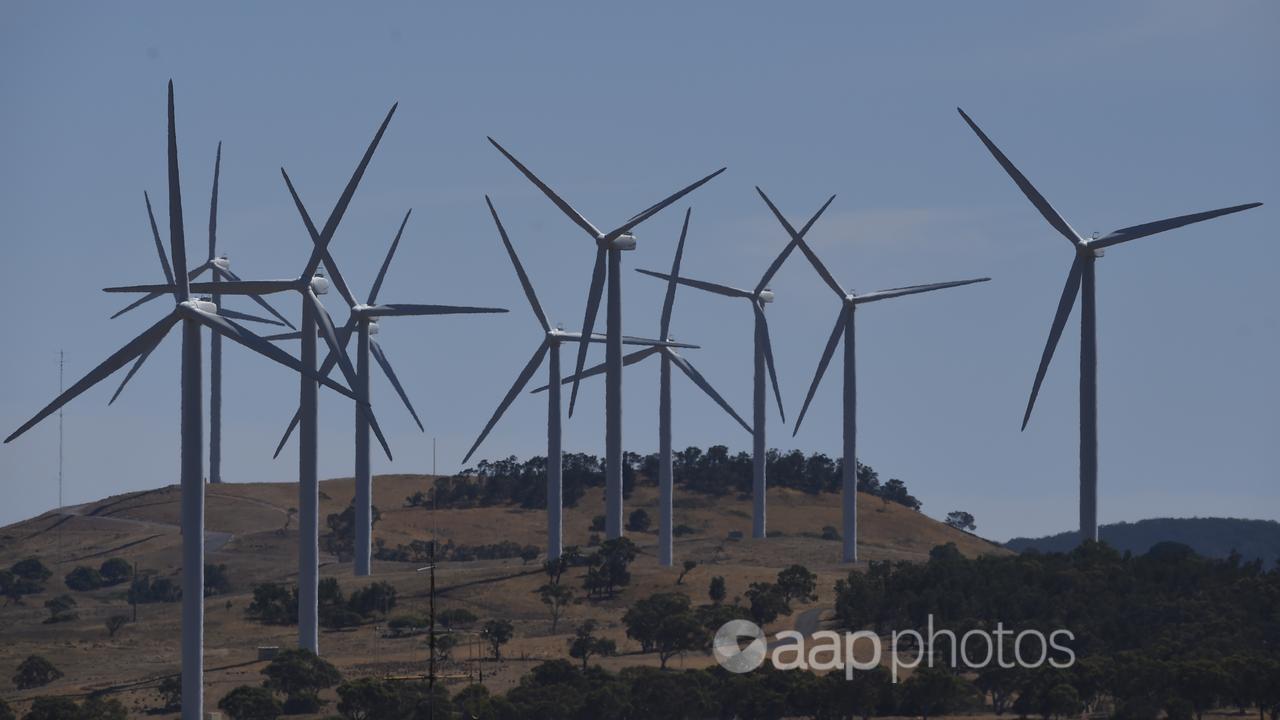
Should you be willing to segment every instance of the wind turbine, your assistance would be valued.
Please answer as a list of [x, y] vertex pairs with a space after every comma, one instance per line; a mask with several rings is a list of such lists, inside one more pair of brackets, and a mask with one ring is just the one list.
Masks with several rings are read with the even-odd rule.
[[[548, 536], [547, 559], [558, 559], [563, 551], [562, 448], [560, 397], [560, 345], [564, 342], [599, 342], [606, 339], [597, 334], [589, 336], [552, 327], [539, 302], [526, 272], [522, 265], [490, 199], [486, 195], [486, 201], [497, 228], [532, 310], [544, 334], [544, 338], [505, 396], [462, 461], [466, 464], [505, 412], [541, 365], [544, 358], [548, 359], [548, 385], [539, 389], [554, 388], [548, 397], [547, 503], [548, 513]], [[623, 336], [622, 343], [632, 345], [665, 346], [665, 342]]]
[[[423, 426], [384, 352], [372, 336], [378, 334], [380, 317], [503, 313], [508, 312], [506, 308], [412, 304], [377, 304], [377, 297], [412, 210], [405, 216], [382, 264], [365, 303], [360, 303], [352, 295], [331, 255], [326, 252], [324, 262], [341, 295], [348, 304], [350, 314], [337, 345], [344, 348], [353, 334], [357, 339], [357, 357], [353, 389], [359, 402], [355, 416], [355, 506], [354, 571], [355, 576], [368, 576], [371, 572], [372, 548], [372, 481], [369, 436], [371, 425], [371, 413], [360, 410], [369, 404], [369, 356], [373, 355], [421, 430]], [[313, 239], [321, 240], [307, 211], [295, 192], [295, 203]], [[288, 438], [300, 414], [296, 414], [277, 448], [277, 454]], [[319, 372], [327, 373], [333, 365], [327, 357]], [[384, 451], [390, 459], [390, 450], [379, 432]], [[338, 363], [343, 362], [343, 355], [338, 355]]]
[[902, 287], [861, 294], [842, 289], [825, 266], [762, 190], [757, 187], [757, 191], [824, 281], [841, 300], [842, 306], [831, 334], [819, 361], [816, 372], [793, 430], [793, 438], [798, 431], [828, 365], [840, 341], [844, 339], [844, 358], [842, 470], [842, 561], [857, 562], [857, 501], [855, 311], [858, 305], [892, 298], [989, 281], [989, 277]]
[[[174, 326], [181, 324], [182, 352], [181, 370], [180, 473], [183, 562], [182, 567], [182, 717], [186, 720], [199, 720], [203, 710], [204, 512], [204, 484], [202, 476], [202, 376], [201, 327], [206, 327], [275, 361], [303, 373], [309, 373], [296, 359], [230, 320], [219, 316], [213, 303], [194, 299], [186, 277], [180, 273], [175, 284], [169, 286], [175, 300], [173, 310], [102, 362], [4, 440], [9, 443], [74, 398], [160, 343]], [[171, 80], [168, 89], [168, 167], [170, 246], [173, 267], [186, 268], [182, 208], [175, 123], [173, 86]], [[351, 397], [350, 390], [310, 372], [311, 378]]]
[[[785, 416], [774, 362], [768, 325], [764, 310], [765, 305], [774, 301], [775, 296], [768, 284], [796, 246], [792, 239], [773, 261], [754, 288], [747, 290], [725, 285], [642, 269], [638, 272], [654, 277], [678, 283], [723, 296], [747, 299], [751, 304], [754, 320], [753, 433], [753, 515], [752, 531], [754, 539], [767, 537], [766, 468], [767, 457], [766, 438], [766, 372], [771, 383], [781, 419], [785, 424]], [[798, 233], [802, 237], [825, 211], [834, 199], [834, 194], [812, 217]]]
[[[327, 377], [328, 370], [316, 373], [316, 339], [318, 334], [326, 340], [333, 362], [338, 363], [349, 384], [355, 384], [356, 376], [328, 313], [317, 296], [327, 292], [330, 281], [318, 272], [320, 263], [328, 257], [328, 246], [397, 107], [393, 105], [382, 122], [321, 231], [317, 231], [304, 214], [313, 247], [307, 263], [297, 279], [220, 281], [216, 287], [225, 294], [269, 294], [279, 292], [297, 292], [301, 298], [301, 363], [308, 376]], [[303, 647], [318, 653], [318, 540], [319, 536], [318, 439], [318, 403], [316, 383], [307, 376], [300, 379], [299, 502], [299, 643]], [[385, 449], [386, 443], [369, 406], [358, 403], [359, 413], [366, 416]], [[156, 286], [135, 286], [120, 288], [108, 288], [108, 292], [155, 291]], [[301, 210], [301, 204], [286, 171], [282, 167], [281, 174], [296, 204]], [[197, 283], [190, 286], [197, 291], [211, 291], [213, 283]], [[346, 295], [341, 276], [331, 273], [335, 285]]]
[[[636, 238], [631, 232], [636, 226], [724, 171], [723, 167], [640, 212], [615, 229], [606, 233], [600, 231], [494, 140], [490, 136], [489, 141], [523, 174], [532, 182], [564, 213], [590, 236], [596, 244], [596, 254], [582, 331], [584, 338], [592, 335], [600, 298], [608, 278], [608, 293], [606, 311], [606, 396], [605, 400], [606, 470], [606, 532], [609, 539], [621, 537], [623, 529], [621, 371], [622, 361], [621, 282], [621, 252], [636, 248]], [[581, 374], [585, 364], [588, 344], [580, 343], [575, 374]], [[575, 381], [571, 391], [569, 415], [573, 413], [578, 387]]]
[[[677, 367], [700, 389], [723, 409], [749, 433], [753, 430], [692, 364], [669, 345], [660, 345], [633, 352], [623, 358], [623, 365], [630, 365], [656, 355], [661, 360], [659, 378], [659, 493], [660, 516], [658, 557], [661, 566], [670, 567], [673, 563], [673, 478], [672, 453], [671, 366]], [[691, 211], [687, 208], [668, 281], [660, 322], [659, 338], [669, 342], [671, 338], [669, 330], [681, 263]], [[576, 382], [581, 378], [599, 374], [604, 371], [604, 365], [598, 365], [566, 380], [563, 383]]]
[[958, 112], [1024, 194], [1054, 229], [1071, 243], [1075, 253], [1034, 381], [1022, 424], [1023, 431], [1028, 423], [1042, 381], [1078, 294], [1082, 294], [1079, 402], [1080, 406], [1080, 458], [1079, 465], [1080, 487], [1080, 541], [1098, 540], [1097, 511], [1097, 374], [1095, 295], [1095, 263], [1108, 247], [1169, 230], [1260, 206], [1260, 202], [1244, 204], [1150, 222], [1120, 229], [1099, 237], [1083, 238], [1073, 229], [961, 108]]

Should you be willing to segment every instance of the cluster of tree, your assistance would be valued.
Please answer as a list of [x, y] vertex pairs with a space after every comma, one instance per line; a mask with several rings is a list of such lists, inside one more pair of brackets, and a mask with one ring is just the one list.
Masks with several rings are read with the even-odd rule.
[[6, 603], [21, 604], [24, 596], [38, 594], [44, 590], [44, 583], [53, 573], [38, 558], [32, 557], [15, 562], [8, 570], [0, 570], [0, 591], [6, 599]]
[[78, 619], [78, 613], [75, 609], [77, 605], [76, 600], [69, 594], [61, 594], [45, 601], [44, 606], [51, 616], [42, 622], [50, 624], [69, 621]]
[[[336, 556], [343, 561], [349, 561], [353, 555], [355, 532], [355, 510], [354, 501], [339, 513], [332, 513], [326, 516], [326, 525], [328, 532], [322, 534], [320, 539], [321, 545], [325, 551]], [[371, 512], [372, 516], [370, 528], [374, 527], [381, 517], [380, 510], [375, 506], [371, 506]]]
[[[27, 713], [22, 716], [24, 720], [125, 720], [129, 717], [127, 709], [120, 700], [102, 695], [92, 695], [80, 703], [69, 697], [38, 697], [34, 699]], [[16, 716], [6, 703], [0, 700], [0, 720], [15, 720]]]
[[[342, 682], [342, 675], [333, 665], [308, 650], [299, 648], [282, 651], [261, 671], [265, 679], [260, 686], [241, 685], [233, 689], [219, 701], [218, 706], [234, 720], [250, 720], [271, 719], [283, 714], [293, 715], [318, 713], [326, 703], [319, 698], [319, 692]], [[283, 696], [283, 702], [277, 699], [277, 695]]]
[[69, 589], [81, 592], [90, 591], [103, 587], [116, 585], [129, 580], [133, 574], [132, 566], [126, 561], [120, 558], [112, 558], [105, 561], [97, 568], [84, 565], [77, 566], [64, 576], [64, 582]]
[[927, 564], [873, 562], [866, 573], [854, 572], [836, 584], [836, 613], [848, 628], [882, 630], [915, 628], [927, 637], [932, 619], [932, 651], [948, 661], [964, 650], [958, 639], [971, 630], [999, 631], [1000, 652], [1012, 658], [1014, 637], [1024, 630], [1069, 630], [1073, 636], [1057, 638], [1077, 659], [1070, 668], [1004, 668], [980, 649], [966, 663], [979, 664], [977, 682], [997, 713], [1010, 709], [1024, 715], [1058, 716], [1073, 708], [1106, 712], [1135, 720], [1152, 720], [1161, 714], [1180, 720], [1223, 706], [1280, 710], [1280, 664], [1276, 660], [1280, 634], [1280, 569], [1264, 570], [1261, 561], [1242, 562], [1240, 558], [1210, 559], [1196, 555], [1189, 547], [1174, 543], [1156, 544], [1146, 555], [1121, 554], [1104, 544], [1088, 543], [1068, 553], [964, 558], [952, 544], [935, 547]]
[[[513, 504], [537, 509], [546, 507], [545, 487], [546, 457], [536, 456], [524, 461], [510, 456], [496, 461], [484, 460], [454, 476], [438, 478], [429, 490], [416, 492], [404, 501], [410, 507], [471, 507]], [[674, 481], [686, 490], [720, 496], [751, 491], [753, 458], [746, 452], [731, 453], [727, 446], [717, 445], [704, 450], [694, 447], [673, 453]], [[771, 485], [793, 488], [814, 494], [840, 491], [842, 484], [842, 461], [819, 453], [806, 455], [800, 450], [783, 451], [768, 450], [766, 463]], [[565, 453], [563, 461], [563, 494], [565, 507], [574, 507], [588, 488], [604, 486], [604, 469], [602, 459], [583, 453]], [[918, 510], [922, 503], [909, 493], [903, 480], [891, 479], [882, 483], [877, 472], [869, 466], [858, 463], [858, 490]], [[629, 494], [637, 482], [657, 483], [659, 457], [628, 452], [624, 454], [623, 471], [624, 496]]]
[[595, 599], [613, 597], [620, 588], [629, 584], [631, 579], [629, 566], [638, 553], [636, 546], [628, 538], [622, 537], [605, 541], [593, 552], [585, 557], [586, 571], [583, 581], [587, 596]]
[[[1158, 542], [1177, 542], [1190, 546], [1201, 556], [1225, 559], [1237, 554], [1245, 560], [1262, 559], [1266, 567], [1280, 562], [1280, 521], [1232, 518], [1156, 518], [1102, 525], [1098, 528], [1101, 539], [1120, 552], [1144, 553]], [[1005, 545], [1018, 552], [1034, 548], [1042, 552], [1069, 552], [1078, 543], [1078, 533], [1071, 531], [1038, 538], [1015, 537]]]
[[141, 573], [133, 579], [128, 594], [129, 603], [141, 604], [167, 602], [178, 602], [182, 596], [181, 586], [170, 578]]
[[[379, 581], [353, 591], [349, 597], [345, 597], [337, 578], [324, 578], [319, 582], [318, 591], [319, 621], [325, 628], [336, 629], [356, 626], [376, 615], [385, 615], [397, 605], [397, 593], [395, 587], [384, 581]], [[253, 598], [246, 609], [246, 616], [268, 625], [296, 625], [298, 621], [298, 596], [296, 587], [268, 582], [253, 587]]]
[[408, 545], [398, 544], [393, 548], [387, 547], [381, 538], [375, 540], [374, 554], [377, 559], [387, 561], [424, 563], [437, 560], [441, 561], [460, 562], [479, 560], [507, 559], [519, 557], [526, 562], [536, 558], [541, 552], [537, 546], [528, 544], [524, 545], [507, 540], [496, 543], [475, 545], [459, 544], [450, 539], [434, 548], [430, 540], [413, 540]]

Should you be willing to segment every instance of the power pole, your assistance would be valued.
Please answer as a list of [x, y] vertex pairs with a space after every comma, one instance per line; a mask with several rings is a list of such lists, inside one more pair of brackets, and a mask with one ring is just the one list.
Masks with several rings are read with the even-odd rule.
[[[57, 547], [58, 563], [62, 563], [63, 520], [62, 516], [64, 504], [63, 481], [64, 436], [63, 431], [63, 408], [59, 407], [58, 415], [59, 442], [58, 447], [58, 522]], [[59, 350], [59, 396], [64, 390], [64, 350]]]

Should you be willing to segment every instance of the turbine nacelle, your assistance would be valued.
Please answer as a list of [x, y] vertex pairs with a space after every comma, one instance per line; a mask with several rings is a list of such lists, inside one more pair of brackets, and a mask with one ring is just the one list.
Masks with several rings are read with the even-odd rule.
[[371, 336], [378, 334], [379, 330], [379, 325], [377, 319], [371, 319], [368, 323], [367, 334]]
[[633, 233], [628, 232], [618, 236], [609, 243], [609, 249], [624, 251], [628, 251], [635, 250], [637, 245], [637, 239]]
[[229, 259], [224, 255], [215, 258], [211, 260], [211, 264], [216, 268], [223, 270], [229, 270], [231, 266]]
[[317, 274], [312, 277], [309, 284], [312, 291], [317, 295], [322, 295], [327, 294], [330, 284], [327, 278], [319, 274]]
[[764, 288], [756, 296], [760, 303], [772, 303], [776, 297], [774, 293], [770, 288]]
[[205, 313], [216, 314], [218, 310], [218, 306], [206, 297], [189, 300], [179, 304], [188, 306]]

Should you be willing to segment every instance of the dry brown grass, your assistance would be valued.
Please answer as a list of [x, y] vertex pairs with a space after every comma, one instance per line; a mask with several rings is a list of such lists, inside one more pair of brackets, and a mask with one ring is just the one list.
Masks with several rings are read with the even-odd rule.
[[[44, 599], [65, 591], [61, 576], [78, 564], [96, 565], [108, 557], [121, 557], [176, 581], [179, 568], [178, 491], [170, 487], [88, 503], [67, 519], [51, 513], [0, 529], [0, 566], [35, 554], [55, 570], [46, 593], [0, 609], [0, 667], [10, 671], [29, 654], [44, 655], [67, 676], [40, 690], [18, 692], [6, 681], [5, 698], [19, 704], [40, 694], [71, 694], [135, 683], [118, 694], [137, 714], [158, 704], [154, 687], [159, 678], [178, 671], [179, 605], [140, 605], [138, 620], [109, 639], [103, 623], [111, 615], [129, 613], [125, 585], [77, 594], [79, 620], [45, 625]], [[538, 562], [523, 565], [519, 559], [440, 564], [437, 610], [463, 606], [482, 618], [509, 618], [517, 627], [501, 663], [473, 659], [488, 649], [466, 641], [453, 652], [453, 662], [441, 670], [453, 686], [484, 674], [484, 682], [497, 692], [511, 685], [536, 661], [566, 656], [567, 640], [576, 624], [593, 617], [624, 654], [600, 662], [613, 670], [629, 664], [657, 664], [656, 656], [639, 654], [620, 623], [621, 614], [637, 597], [674, 589], [678, 570], [658, 567], [654, 557], [655, 533], [630, 534], [640, 549], [631, 586], [611, 600], [571, 605], [552, 636], [549, 615], [535, 591], [545, 581]], [[292, 646], [297, 628], [265, 626], [244, 617], [252, 585], [264, 581], [291, 582], [296, 576], [296, 520], [284, 531], [288, 509], [297, 505], [294, 485], [260, 483], [215, 485], [208, 490], [207, 530], [233, 536], [207, 560], [228, 565], [235, 593], [206, 600], [206, 697], [209, 710], [233, 686], [261, 681], [255, 650], [260, 645]], [[832, 584], [852, 568], [839, 562], [839, 543], [816, 538], [823, 525], [839, 526], [838, 497], [771, 489], [769, 527], [779, 535], [766, 541], [750, 540], [749, 498], [706, 498], [697, 508], [678, 508], [676, 522], [697, 528], [699, 533], [676, 539], [677, 562], [691, 558], [699, 563], [678, 589], [705, 603], [709, 577], [725, 576], [730, 599], [742, 594], [751, 582], [769, 580], [784, 566], [800, 562], [819, 575], [819, 606], [830, 604]], [[375, 503], [383, 512], [374, 534], [391, 546], [430, 537], [434, 525], [442, 538], [473, 545], [505, 540], [544, 546], [545, 513], [508, 507], [432, 511], [403, 507], [404, 498], [428, 486], [427, 476], [388, 475], [375, 480]], [[980, 538], [954, 530], [923, 515], [864, 494], [859, 505], [863, 560], [923, 560], [932, 546], [952, 541], [967, 555], [1006, 551]], [[347, 675], [377, 674], [410, 675], [426, 672], [424, 638], [384, 639], [373, 624], [353, 630], [321, 633], [321, 652]], [[402, 600], [394, 612], [426, 613], [428, 578], [411, 563], [376, 562], [375, 578], [395, 584]], [[604, 506], [598, 489], [565, 513], [566, 543], [587, 546], [591, 518]], [[322, 482], [322, 514], [340, 512], [354, 495], [351, 478]], [[352, 576], [351, 565], [326, 557], [321, 573], [338, 578], [347, 592], [367, 582]], [[627, 509], [648, 508], [656, 523], [656, 489], [642, 485], [627, 502]], [[712, 662], [708, 656], [692, 655], [672, 662], [695, 668]], [[572, 571], [563, 581], [580, 588], [580, 571]], [[741, 531], [747, 540], [728, 541], [730, 531]], [[794, 618], [782, 618], [776, 625], [789, 627]]]

